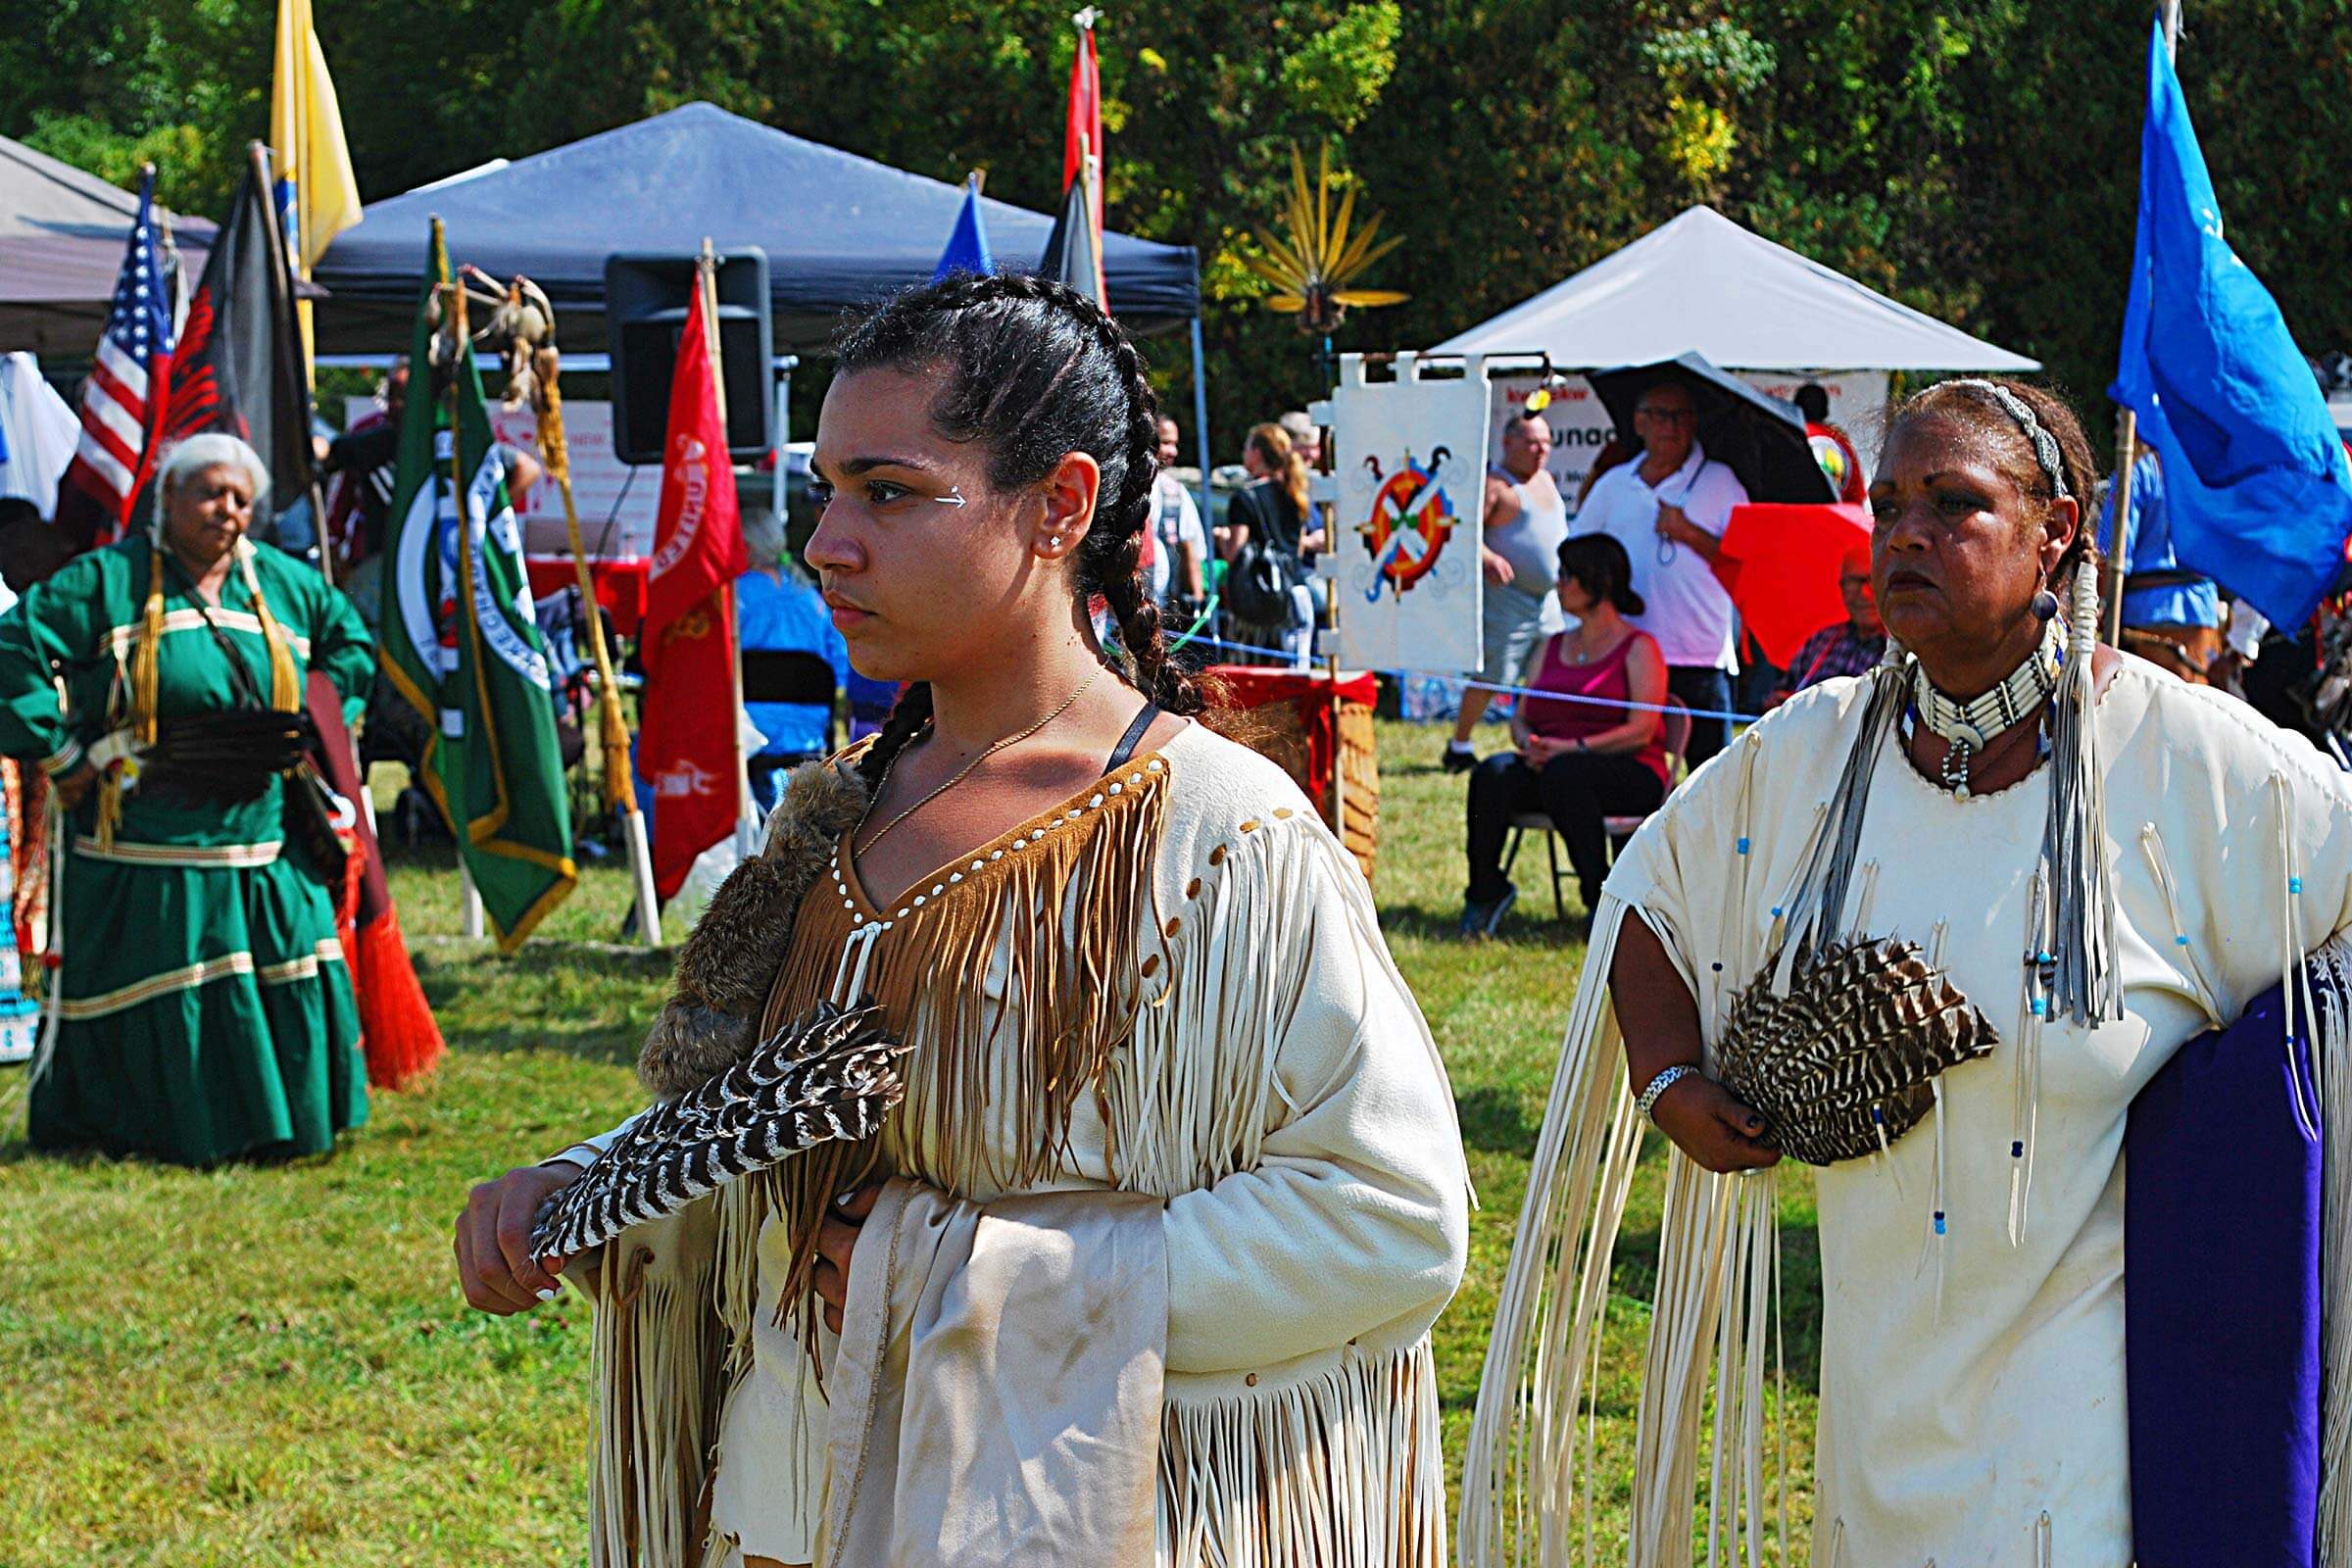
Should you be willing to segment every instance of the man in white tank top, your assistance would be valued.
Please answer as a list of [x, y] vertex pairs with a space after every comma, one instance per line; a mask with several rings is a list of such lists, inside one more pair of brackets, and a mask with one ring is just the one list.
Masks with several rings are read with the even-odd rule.
[[[1539, 416], [1519, 414], [1505, 422], [1501, 463], [1490, 470], [1485, 483], [1483, 564], [1487, 581], [1482, 613], [1482, 664], [1469, 678], [1497, 685], [1520, 682], [1529, 659], [1546, 636], [1561, 629], [1561, 614], [1552, 596], [1557, 577], [1557, 552], [1567, 533], [1567, 507], [1545, 466], [1552, 445], [1548, 424]], [[1477, 760], [1471, 737], [1492, 694], [1476, 685], [1464, 690], [1454, 733], [1442, 761], [1446, 772], [1467, 771]]]

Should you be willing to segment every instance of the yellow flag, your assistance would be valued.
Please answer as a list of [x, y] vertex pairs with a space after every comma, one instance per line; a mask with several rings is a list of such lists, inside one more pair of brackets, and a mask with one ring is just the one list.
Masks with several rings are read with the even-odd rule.
[[277, 17], [270, 139], [277, 180], [280, 211], [292, 213], [290, 246], [305, 277], [336, 234], [361, 220], [361, 204], [334, 90], [321, 45], [316, 35], [310, 0], [280, 0]]

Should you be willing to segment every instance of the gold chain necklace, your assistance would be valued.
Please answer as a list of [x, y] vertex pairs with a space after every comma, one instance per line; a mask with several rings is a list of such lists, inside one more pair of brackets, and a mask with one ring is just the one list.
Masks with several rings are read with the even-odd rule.
[[[916, 811], [960, 782], [991, 756], [1037, 734], [1068, 710], [1101, 677], [1102, 670], [1099, 667], [1054, 709], [1024, 730], [996, 741], [975, 756], [947, 780], [899, 812], [868, 840], [861, 849], [854, 849], [853, 854], [869, 853], [884, 837]], [[903, 748], [886, 768], [874, 798], [877, 802], [885, 792], [898, 761], [907, 748]]]

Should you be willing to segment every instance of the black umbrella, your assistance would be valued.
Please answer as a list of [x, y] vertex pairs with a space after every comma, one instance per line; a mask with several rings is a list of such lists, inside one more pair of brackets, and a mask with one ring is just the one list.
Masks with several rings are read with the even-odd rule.
[[1618, 442], [1637, 455], [1643, 445], [1635, 428], [1634, 408], [1644, 391], [1664, 380], [1679, 381], [1690, 389], [1696, 411], [1696, 437], [1707, 458], [1724, 463], [1740, 478], [1751, 501], [1787, 504], [1835, 503], [1838, 495], [1810, 449], [1803, 416], [1793, 405], [1769, 397], [1692, 352], [1668, 361], [1588, 373], [1587, 378], [1612, 416]]

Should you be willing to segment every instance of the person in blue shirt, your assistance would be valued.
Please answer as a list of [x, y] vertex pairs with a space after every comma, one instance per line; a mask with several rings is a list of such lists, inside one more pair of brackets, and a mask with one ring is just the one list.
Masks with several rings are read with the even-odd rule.
[[[2174, 554], [2161, 466], [2154, 450], [2141, 446], [2132, 466], [2130, 524], [2123, 543], [2127, 569], [2124, 587], [2122, 647], [2194, 683], [2207, 684], [2223, 648], [2220, 595], [2212, 579], [2180, 567]], [[2100, 536], [2110, 551], [2114, 548], [2114, 495], [2111, 487], [2103, 504]]]
[[[745, 664], [745, 708], [752, 724], [765, 738], [747, 763], [755, 800], [763, 813], [776, 806], [786, 770], [803, 761], [827, 755], [834, 747], [834, 694], [850, 674], [845, 643], [815, 588], [784, 559], [747, 571], [736, 583], [740, 644]], [[772, 700], [773, 696], [808, 681], [809, 698], [815, 697], [814, 665], [803, 665], [796, 671], [772, 655], [812, 654], [831, 672], [823, 702]]]

